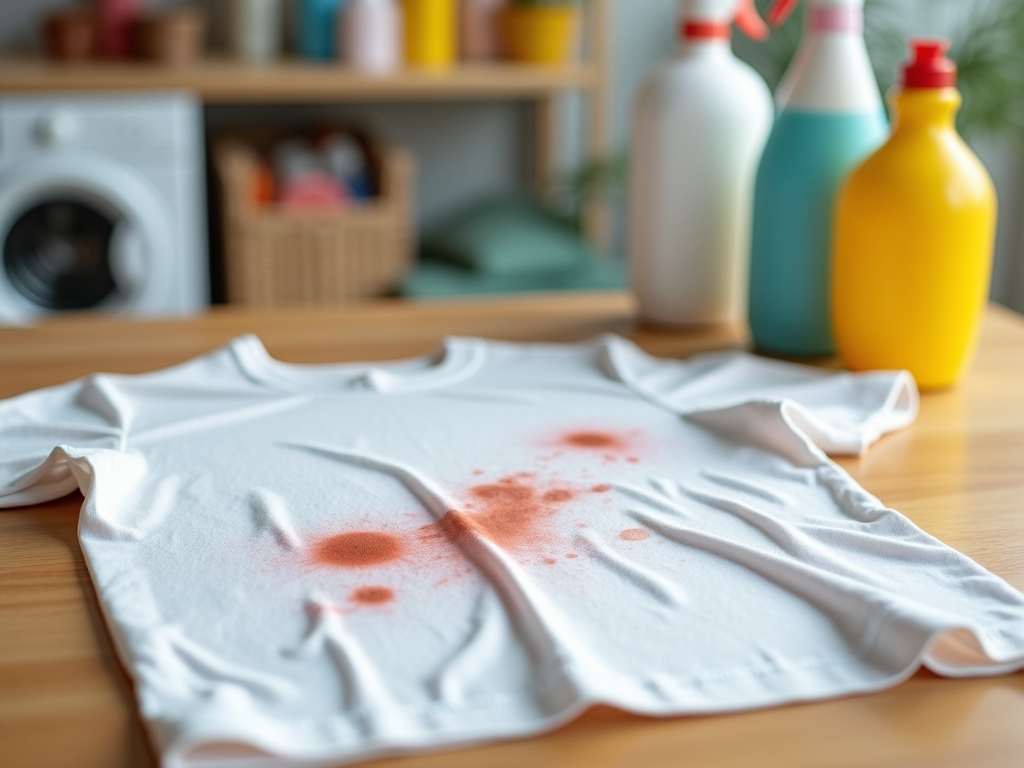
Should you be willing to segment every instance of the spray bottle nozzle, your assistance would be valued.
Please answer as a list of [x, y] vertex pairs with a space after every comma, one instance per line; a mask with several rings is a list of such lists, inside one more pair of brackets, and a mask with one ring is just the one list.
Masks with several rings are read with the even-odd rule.
[[741, 0], [737, 8], [735, 19], [736, 24], [745, 35], [755, 41], [764, 41], [769, 35], [769, 29], [758, 13], [753, 0]]
[[741, 31], [753, 40], [762, 41], [768, 37], [769, 29], [758, 13], [753, 0], [684, 0], [682, 32], [686, 39], [729, 39], [731, 35], [730, 23], [734, 21]]
[[773, 27], [778, 27], [785, 22], [801, 0], [776, 0], [769, 10], [767, 19], [769, 24]]

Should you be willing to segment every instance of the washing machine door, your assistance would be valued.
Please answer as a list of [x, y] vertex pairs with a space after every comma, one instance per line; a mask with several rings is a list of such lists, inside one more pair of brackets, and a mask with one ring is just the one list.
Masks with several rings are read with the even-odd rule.
[[158, 193], [146, 179], [130, 167], [109, 158], [79, 150], [55, 150], [24, 158], [0, 171], [0, 245], [3, 257], [0, 272], [0, 321], [8, 323], [30, 322], [40, 316], [67, 310], [144, 311], [148, 306], [161, 305], [171, 288], [172, 231], [167, 213]]

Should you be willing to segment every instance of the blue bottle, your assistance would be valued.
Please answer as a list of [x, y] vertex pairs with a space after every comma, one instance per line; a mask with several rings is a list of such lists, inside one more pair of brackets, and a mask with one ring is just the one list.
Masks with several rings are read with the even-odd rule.
[[317, 60], [332, 59], [336, 57], [336, 21], [341, 0], [301, 0], [298, 4], [298, 50], [304, 58]]
[[[794, 60], [775, 93], [778, 115], [761, 160], [756, 180], [750, 273], [749, 320], [755, 345], [766, 351], [795, 356], [822, 356], [834, 354], [829, 308], [832, 216], [836, 194], [842, 179], [888, 137], [888, 122], [863, 40], [863, 0], [810, 0], [805, 33]], [[769, 21], [778, 26], [800, 0], [778, 0], [769, 15]]]

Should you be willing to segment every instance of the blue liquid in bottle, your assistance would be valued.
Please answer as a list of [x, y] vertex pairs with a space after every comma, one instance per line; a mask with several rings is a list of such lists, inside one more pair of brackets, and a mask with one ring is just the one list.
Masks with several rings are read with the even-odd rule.
[[884, 111], [868, 113], [838, 113], [783, 110], [767, 143], [756, 179], [750, 273], [749, 320], [756, 347], [766, 351], [799, 356], [823, 356], [833, 354], [829, 299], [830, 293], [829, 278], [833, 205], [838, 188], [845, 175], [885, 140], [889, 131]]
[[318, 60], [333, 59], [336, 54], [336, 18], [339, 11], [340, 0], [300, 0], [298, 7], [298, 48], [304, 58]]

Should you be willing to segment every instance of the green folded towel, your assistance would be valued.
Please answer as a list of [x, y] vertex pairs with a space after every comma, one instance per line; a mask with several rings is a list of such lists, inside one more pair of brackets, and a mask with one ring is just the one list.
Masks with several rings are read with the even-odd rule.
[[441, 224], [424, 238], [421, 249], [423, 256], [433, 261], [446, 262], [492, 276], [513, 276], [580, 269], [597, 256], [572, 226], [533, 200], [520, 196], [503, 196], [474, 205]]
[[620, 289], [626, 285], [625, 267], [619, 259], [603, 259], [592, 261], [572, 270], [540, 272], [516, 275], [491, 275], [436, 261], [426, 260], [420, 261], [404, 280], [400, 290], [403, 296], [422, 299], [464, 295], [565, 290], [603, 290]]

